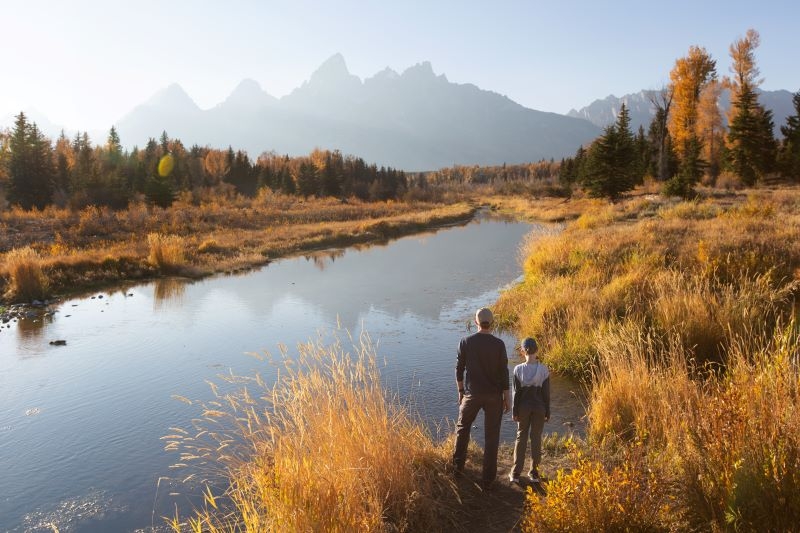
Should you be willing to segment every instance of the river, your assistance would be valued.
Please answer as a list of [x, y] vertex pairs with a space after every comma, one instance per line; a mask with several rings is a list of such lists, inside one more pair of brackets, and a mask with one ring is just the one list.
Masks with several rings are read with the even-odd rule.
[[[265, 364], [247, 353], [277, 353], [281, 344], [291, 347], [342, 327], [356, 334], [365, 330], [377, 345], [385, 386], [413, 404], [434, 435], [449, 432], [457, 412], [454, 378], [455, 349], [478, 307], [493, 304], [502, 288], [520, 277], [519, 248], [527, 233], [551, 231], [543, 226], [499, 220], [482, 213], [472, 223], [394, 240], [387, 244], [331, 251], [277, 261], [263, 268], [242, 274], [220, 275], [193, 282], [168, 279], [61, 301], [51, 318], [8, 323], [0, 334], [0, 525], [1, 531], [165, 531], [163, 516], [173, 516], [176, 503], [186, 513], [191, 507], [169, 467], [178, 460], [175, 452], [165, 452], [162, 438], [173, 427], [188, 427], [198, 408], [177, 400], [176, 396], [202, 400], [212, 398], [207, 382], [228, 371], [240, 375], [269, 374]], [[583, 433], [582, 404], [578, 383], [553, 375], [553, 416], [544, 431], [564, 433], [568, 425]], [[507, 414], [502, 429], [502, 441], [514, 441], [514, 425]], [[513, 338], [503, 334], [511, 360], [515, 363]], [[64, 347], [50, 344], [57, 339], [67, 341]], [[482, 427], [472, 433], [480, 443]]]

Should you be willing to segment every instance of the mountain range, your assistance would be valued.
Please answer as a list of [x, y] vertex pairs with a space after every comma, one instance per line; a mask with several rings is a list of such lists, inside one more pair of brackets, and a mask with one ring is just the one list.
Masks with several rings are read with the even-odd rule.
[[601, 132], [599, 128], [585, 120], [529, 109], [502, 95], [467, 84], [450, 83], [444, 75], [436, 75], [428, 62], [417, 64], [399, 73], [388, 68], [363, 81], [348, 72], [343, 56], [336, 54], [321, 65], [304, 84], [280, 99], [270, 96], [253, 80], [243, 80], [224, 102], [208, 110], [201, 110], [179, 85], [173, 85], [163, 90], [119, 120], [116, 127], [123, 142], [141, 146], [151, 137], [156, 137], [163, 131], [189, 145], [194, 144], [245, 149], [253, 158], [265, 151], [294, 155], [306, 154], [315, 148], [334, 149], [361, 157], [370, 162], [408, 170], [428, 170], [453, 165], [519, 163], [572, 154], [578, 145], [591, 140]]
[[[443, 74], [437, 75], [429, 62], [418, 63], [400, 73], [387, 68], [363, 80], [348, 71], [344, 58], [338, 53], [323, 63], [302, 85], [280, 99], [270, 95], [256, 81], [244, 79], [223, 102], [209, 109], [201, 109], [179, 85], [173, 84], [160, 91], [116, 122], [115, 126], [125, 147], [144, 146], [150, 138], [158, 138], [163, 131], [188, 146], [195, 145], [246, 150], [253, 159], [265, 151], [294, 156], [307, 154], [315, 148], [330, 149], [361, 157], [366, 161], [410, 171], [435, 169], [455, 165], [492, 165], [520, 163], [574, 155], [576, 148], [595, 139], [606, 125], [613, 123], [623, 101], [631, 111], [631, 128], [635, 132], [641, 124], [646, 130], [654, 113], [649, 97], [654, 91], [642, 91], [619, 97], [611, 96], [564, 115], [528, 109], [505, 96], [470, 84], [451, 83]], [[790, 91], [762, 91], [760, 101], [774, 113], [776, 132], [793, 110]], [[61, 129], [36, 112], [30, 115], [44, 133], [55, 139]], [[102, 143], [108, 132], [89, 132], [93, 141]], [[5, 117], [0, 126], [12, 126], [13, 117]], [[726, 93], [720, 103], [724, 111], [729, 104]]]
[[[577, 110], [573, 109], [568, 112], [567, 116], [585, 119], [597, 126], [603, 128], [615, 122], [622, 104], [626, 105], [630, 113], [632, 132], [636, 133], [641, 125], [646, 133], [656, 110], [650, 100], [659, 91], [647, 90], [618, 97], [611, 95], [603, 99], [596, 100], [587, 106]], [[781, 138], [780, 126], [785, 125], [787, 117], [795, 113], [792, 101], [793, 94], [786, 90], [767, 91], [759, 90], [759, 102], [773, 112], [774, 132], [777, 138]], [[727, 113], [730, 108], [730, 94], [728, 90], [723, 90], [718, 105], [722, 112], [723, 120], [726, 120]]]

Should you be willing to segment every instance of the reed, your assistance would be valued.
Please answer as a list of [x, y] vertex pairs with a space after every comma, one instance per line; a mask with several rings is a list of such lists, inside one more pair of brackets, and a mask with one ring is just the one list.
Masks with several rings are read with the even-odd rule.
[[158, 268], [163, 272], [170, 273], [177, 273], [179, 269], [185, 265], [184, 242], [182, 237], [175, 235], [165, 235], [158, 233], [150, 233], [147, 237], [149, 252], [148, 258], [149, 262]]
[[[182, 463], [203, 462], [223, 467], [228, 488], [221, 497], [206, 493], [207, 505], [184, 525], [196, 531], [405, 531], [444, 530], [452, 520], [453, 485], [444, 475], [448, 455], [381, 384], [374, 348], [368, 338], [363, 337], [347, 352], [338, 340], [329, 345], [319, 341], [298, 346], [298, 356], [290, 358], [284, 353], [278, 380], [270, 386], [259, 378], [230, 378], [233, 383], [243, 386], [238, 392], [223, 394], [206, 406], [194, 435], [179, 432], [171, 437], [167, 449], [182, 450]], [[174, 530], [181, 530], [180, 520], [171, 520]]]
[[43, 271], [39, 254], [32, 247], [26, 247], [12, 250], [4, 256], [4, 270], [9, 280], [6, 297], [13, 300], [24, 301], [28, 302], [35, 299], [44, 299], [48, 293], [48, 280]]

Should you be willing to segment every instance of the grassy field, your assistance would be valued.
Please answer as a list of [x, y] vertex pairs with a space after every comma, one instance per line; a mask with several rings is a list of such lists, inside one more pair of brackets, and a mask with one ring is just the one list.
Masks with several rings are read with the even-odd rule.
[[475, 209], [466, 203], [439, 204], [423, 203], [342, 201], [333, 199], [302, 199], [265, 192], [253, 200], [222, 200], [217, 198], [196, 204], [180, 200], [167, 210], [139, 203], [122, 212], [90, 207], [79, 212], [53, 208], [37, 211], [8, 210], [0, 215], [0, 294], [7, 301], [28, 301], [67, 291], [165, 275], [199, 276], [261, 265], [272, 259], [311, 250], [379, 241], [431, 227], [469, 220]]
[[800, 521], [800, 389], [798, 325], [795, 321], [800, 276], [800, 190], [789, 189], [736, 192], [704, 191], [704, 199], [686, 203], [640, 193], [616, 204], [595, 204], [567, 224], [564, 232], [528, 243], [524, 258], [525, 281], [503, 294], [496, 308], [508, 327], [541, 340], [545, 360], [552, 368], [582, 376], [590, 385], [588, 445], [574, 448], [571, 468], [564, 469], [547, 485], [548, 497], [530, 494], [522, 527], [525, 531], [714, 530], [794, 530]]
[[[240, 391], [201, 405], [196, 427], [177, 429], [165, 439], [186, 464], [198, 463], [212, 476], [223, 476], [227, 491], [206, 494], [206, 505], [188, 522], [172, 521], [175, 530], [216, 531], [310, 530], [315, 531], [508, 531], [507, 516], [520, 516], [523, 531], [792, 531], [800, 521], [800, 329], [795, 319], [800, 281], [800, 189], [737, 191], [702, 190], [700, 199], [688, 203], [639, 190], [615, 204], [581, 198], [490, 197], [487, 201], [495, 210], [526, 218], [564, 223], [563, 231], [527, 242], [523, 254], [524, 281], [502, 294], [494, 309], [506, 328], [538, 338], [544, 359], [553, 369], [582, 377], [590, 388], [588, 439], [559, 443], [558, 473], [545, 483], [546, 494], [528, 491], [524, 507], [504, 485], [499, 498], [477, 492], [470, 482], [454, 478], [446, 465], [452, 442], [435, 443], [415, 418], [381, 387], [374, 349], [362, 340], [326, 345], [312, 343], [300, 348], [301, 360], [277, 359], [281, 379], [269, 386], [256, 377], [230, 378]], [[103, 230], [106, 249], [86, 249], [92, 265], [118, 265], [122, 258], [153, 274], [234, 268], [307, 249], [376, 239], [470, 216], [469, 205], [304, 203], [270, 196], [257, 205], [187, 207], [165, 212], [136, 207], [126, 213], [38, 214], [28, 222], [48, 233], [65, 217], [53, 240], [14, 241], [4, 256], [10, 288], [22, 292], [26, 279], [39, 280], [47, 292], [63, 283], [55, 265]], [[141, 221], [137, 233], [112, 230], [120, 217]], [[11, 232], [5, 237], [13, 240], [34, 232]]]

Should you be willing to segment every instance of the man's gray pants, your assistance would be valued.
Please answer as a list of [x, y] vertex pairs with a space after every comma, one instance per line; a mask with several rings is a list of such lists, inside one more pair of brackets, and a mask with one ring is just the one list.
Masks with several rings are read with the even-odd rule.
[[453, 458], [453, 462], [457, 470], [463, 470], [466, 459], [471, 427], [481, 409], [484, 411], [485, 441], [482, 465], [482, 481], [487, 485], [495, 480], [497, 472], [497, 459], [503, 410], [503, 398], [501, 393], [486, 393], [484, 394], [472, 394], [464, 396], [461, 402], [458, 420], [456, 426], [456, 443]]

